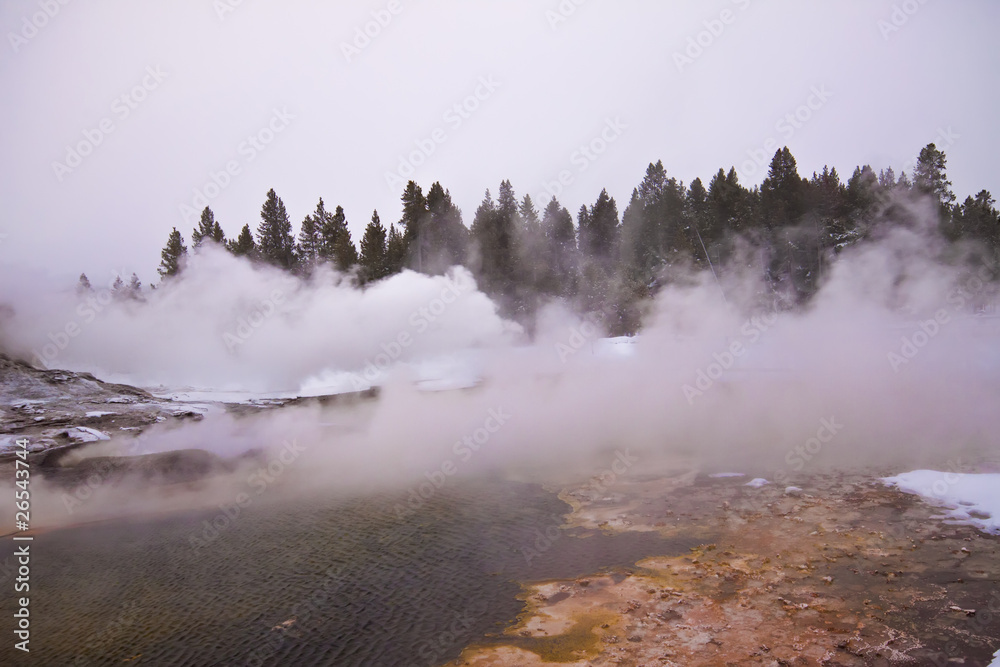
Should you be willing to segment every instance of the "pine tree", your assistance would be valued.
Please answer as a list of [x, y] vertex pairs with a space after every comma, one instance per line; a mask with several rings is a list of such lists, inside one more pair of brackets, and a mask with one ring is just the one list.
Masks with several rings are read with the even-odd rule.
[[361, 268], [360, 275], [362, 283], [374, 282], [383, 278], [389, 274], [389, 268], [387, 260], [386, 231], [380, 220], [377, 211], [374, 211], [371, 220], [367, 226], [360, 244], [361, 248], [359, 263]]
[[768, 229], [776, 229], [796, 224], [805, 212], [805, 194], [803, 181], [798, 174], [796, 162], [789, 149], [785, 147], [776, 151], [770, 165], [768, 175], [761, 184], [760, 193], [762, 224]]
[[695, 178], [690, 185], [686, 194], [684, 217], [685, 221], [684, 228], [693, 231], [694, 255], [699, 266], [705, 266], [714, 267], [714, 263], [718, 261], [718, 253], [713, 254], [715, 244], [722, 239], [723, 231], [722, 227], [717, 224], [709, 212], [708, 194], [700, 178]]
[[942, 213], [946, 212], [954, 204], [956, 197], [951, 190], [951, 183], [946, 177], [947, 159], [945, 153], [937, 149], [934, 143], [930, 143], [920, 151], [913, 175], [913, 184], [918, 191], [935, 198], [939, 202]]
[[403, 234], [398, 231], [395, 225], [391, 225], [387, 241], [386, 260], [388, 275], [392, 275], [401, 272], [405, 267], [407, 252], [407, 245]]
[[322, 220], [319, 229], [319, 257], [324, 261], [331, 262], [338, 271], [346, 272], [357, 263], [357, 253], [348, 227], [344, 210], [341, 206], [337, 206], [333, 214], [317, 209], [317, 218]]
[[735, 168], [731, 168], [727, 174], [721, 167], [710, 182], [708, 190], [708, 201], [714, 224], [718, 229], [734, 233], [741, 233], [748, 227], [751, 221], [749, 206], [749, 193], [739, 182]]
[[174, 227], [169, 235], [167, 243], [165, 247], [161, 252], [161, 262], [158, 272], [163, 279], [176, 276], [182, 270], [185, 257], [187, 253], [187, 248], [179, 231]]
[[208, 239], [214, 242], [224, 244], [224, 235], [220, 225], [215, 219], [214, 213], [209, 207], [205, 207], [201, 215], [198, 227], [192, 232], [192, 244], [194, 248], [200, 247], [204, 239]]
[[224, 233], [219, 223], [216, 221], [213, 229], [211, 238], [215, 242], [223, 246], [225, 246], [226, 241]]
[[320, 198], [314, 213], [305, 217], [301, 226], [297, 250], [297, 254], [300, 263], [307, 273], [317, 264], [321, 256], [322, 242], [321, 229], [328, 216], [322, 197]]
[[[337, 239], [334, 255], [337, 269], [342, 272], [346, 272], [358, 264], [358, 253], [352, 239], [350, 231], [345, 222], [344, 225]], [[337, 211], [340, 216], [343, 216], [343, 210], [338, 206]]]
[[982, 190], [974, 197], [970, 196], [960, 205], [955, 206], [952, 216], [952, 223], [948, 235], [955, 240], [964, 238], [977, 240], [992, 248], [993, 252], [1000, 250], [1000, 218], [995, 207], [996, 202], [989, 191]]
[[284, 269], [289, 270], [294, 267], [294, 240], [291, 223], [284, 204], [271, 188], [261, 211], [261, 220], [257, 231], [260, 256], [264, 261]]
[[423, 273], [425, 257], [430, 251], [430, 240], [424, 229], [428, 219], [428, 212], [427, 202], [420, 187], [413, 181], [409, 181], [402, 196], [403, 214], [398, 224], [403, 230], [403, 234], [408, 254], [407, 266]]
[[585, 217], [581, 218], [580, 235], [580, 241], [583, 252], [595, 259], [607, 262], [613, 260], [617, 254], [617, 250], [619, 227], [619, 220], [617, 206], [614, 199], [609, 196], [606, 189], [602, 189], [598, 199]]
[[133, 273], [128, 284], [125, 288], [125, 293], [128, 298], [135, 300], [142, 300], [142, 285], [139, 279], [135, 273]]
[[257, 257], [257, 248], [252, 233], [247, 223], [242, 229], [237, 238], [227, 244], [227, 247], [232, 254], [239, 257], [248, 257], [253, 259]]
[[78, 283], [77, 287], [77, 291], [79, 294], [93, 292], [93, 289], [89, 280], [85, 273], [81, 273]]
[[477, 209], [471, 230], [471, 234], [478, 257], [478, 272], [485, 290], [497, 294], [512, 294], [515, 286], [515, 258], [513, 232], [513, 218], [517, 213], [517, 203], [508, 180], [501, 183], [502, 203], [494, 202], [488, 189], [483, 201]]
[[469, 233], [462, 220], [461, 211], [454, 205], [449, 191], [445, 190], [439, 182], [435, 182], [428, 191], [426, 198], [427, 216], [421, 225], [421, 260], [424, 272], [432, 274], [442, 273], [452, 266], [463, 264], [466, 260]]
[[545, 208], [541, 222], [542, 233], [544, 238], [544, 249], [542, 255], [543, 274], [540, 289], [545, 293], [562, 297], [571, 296], [576, 286], [578, 261], [575, 229], [572, 214], [553, 197]]

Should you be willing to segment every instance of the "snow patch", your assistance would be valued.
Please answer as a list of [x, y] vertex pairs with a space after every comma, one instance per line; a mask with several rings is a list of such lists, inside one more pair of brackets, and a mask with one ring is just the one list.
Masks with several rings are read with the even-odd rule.
[[633, 357], [636, 353], [636, 337], [621, 336], [623, 337], [603, 338], [597, 340], [594, 349], [595, 355], [610, 357]]
[[921, 496], [925, 501], [950, 509], [943, 518], [962, 524], [972, 525], [987, 533], [1000, 535], [1000, 473], [965, 474], [927, 470], [917, 470], [892, 477], [882, 478], [882, 482], [901, 491]]
[[86, 427], [78, 426], [67, 428], [64, 432], [69, 438], [82, 442], [90, 442], [110, 440], [110, 436], [98, 430]]
[[709, 475], [710, 478], [729, 478], [744, 477], [745, 475], [744, 473], [724, 472], [719, 473], [714, 473]]
[[91, 411], [86, 413], [86, 417], [91, 418], [98, 418], [107, 415], [112, 415], [117, 413], [107, 411]]
[[755, 488], [759, 488], [771, 483], [767, 480], [762, 478], [755, 478], [745, 485]]

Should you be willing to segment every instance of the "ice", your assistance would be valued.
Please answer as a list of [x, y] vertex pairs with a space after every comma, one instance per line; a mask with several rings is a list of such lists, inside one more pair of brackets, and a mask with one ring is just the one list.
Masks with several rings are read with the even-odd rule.
[[956, 522], [975, 526], [987, 533], [1000, 534], [1000, 473], [989, 473], [975, 474], [944, 472], [929, 470], [917, 470], [880, 480], [887, 485], [895, 487], [904, 492], [918, 495], [930, 503], [948, 508], [945, 518]]

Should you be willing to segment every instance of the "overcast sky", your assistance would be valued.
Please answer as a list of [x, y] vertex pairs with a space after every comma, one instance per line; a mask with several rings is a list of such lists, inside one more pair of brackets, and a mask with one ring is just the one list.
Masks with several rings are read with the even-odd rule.
[[735, 164], [745, 185], [759, 185], [775, 146], [789, 145], [804, 176], [830, 163], [846, 178], [857, 163], [901, 169], [931, 140], [947, 152], [949, 175], [960, 198], [985, 188], [1000, 195], [996, 163], [1000, 142], [997, 129], [1000, 3], [983, 1], [764, 2], [760, 0], [672, 2], [486, 0], [481, 2], [382, 0], [333, 4], [247, 0], [100, 3], [6, 0], [0, 5], [2, 90], [0, 262], [72, 280], [82, 270], [103, 285], [113, 270], [138, 273], [145, 283], [155, 282], [159, 253], [174, 225], [189, 238], [203, 194], [230, 238], [247, 222], [255, 230], [267, 190], [273, 188], [284, 201], [296, 229], [320, 198], [345, 208], [356, 243], [375, 208], [386, 225], [399, 219], [402, 182], [411, 177], [426, 189], [437, 179], [450, 190], [468, 225], [485, 190], [509, 177], [518, 195], [531, 194], [541, 209], [558, 183], [561, 202], [574, 212], [606, 187], [623, 209], [649, 162], [662, 159], [669, 174], [687, 182]]

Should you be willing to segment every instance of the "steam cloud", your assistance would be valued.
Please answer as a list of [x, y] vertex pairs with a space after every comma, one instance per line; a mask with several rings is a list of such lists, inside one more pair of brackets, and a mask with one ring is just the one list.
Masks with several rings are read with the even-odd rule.
[[[874, 241], [847, 249], [832, 266], [819, 293], [803, 310], [775, 311], [753, 270], [722, 269], [717, 280], [707, 271], [673, 281], [658, 294], [640, 335], [628, 345], [604, 342], [595, 325], [556, 302], [543, 309], [533, 339], [504, 319], [463, 268], [437, 278], [406, 272], [360, 292], [333, 274], [321, 274], [308, 283], [209, 248], [194, 258], [182, 278], [147, 295], [147, 303], [114, 302], [85, 322], [78, 295], [28, 290], [5, 276], [2, 299], [12, 311], [3, 323], [3, 346], [11, 353], [32, 357], [71, 321], [81, 329], [58, 354], [57, 366], [120, 376], [141, 384], [188, 385], [259, 391], [293, 391], [325, 383], [341, 372], [364, 377], [366, 366], [392, 360], [392, 370], [379, 375], [379, 399], [347, 406], [292, 408], [239, 418], [216, 413], [197, 424], [149, 431], [145, 452], [196, 447], [228, 456], [293, 440], [302, 448], [301, 462], [289, 466], [300, 488], [360, 492], [407, 488], [433, 480], [497, 469], [541, 475], [585, 473], [611, 466], [620, 453], [642, 462], [625, 473], [637, 475], [684, 459], [706, 468], [788, 473], [862, 464], [910, 465], [996, 452], [1000, 420], [1000, 352], [996, 319], [974, 315], [995, 298], [988, 269], [956, 259], [941, 263], [941, 244], [926, 229], [895, 227]], [[480, 379], [475, 388], [442, 392], [420, 391], [412, 365], [450, 355], [456, 367]], [[249, 336], [237, 331], [245, 319]]]

